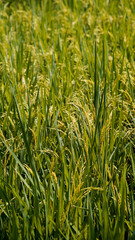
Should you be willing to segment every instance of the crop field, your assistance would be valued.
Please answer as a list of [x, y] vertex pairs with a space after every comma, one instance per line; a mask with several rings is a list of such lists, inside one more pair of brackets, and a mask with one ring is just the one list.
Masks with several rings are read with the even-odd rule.
[[115, 240], [135, 240], [135, 97], [135, 0], [15, 0], [0, 0], [0, 240]]

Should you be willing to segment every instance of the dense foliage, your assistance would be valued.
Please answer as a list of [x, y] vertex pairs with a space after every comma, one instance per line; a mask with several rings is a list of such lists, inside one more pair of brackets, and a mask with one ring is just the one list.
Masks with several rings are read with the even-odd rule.
[[114, 240], [124, 240], [135, 239], [135, 102], [134, 98], [135, 92], [135, 4], [134, 0], [80, 0], [4, 1], [0, 0], [0, 149], [0, 239], [21, 240], [41, 239]]

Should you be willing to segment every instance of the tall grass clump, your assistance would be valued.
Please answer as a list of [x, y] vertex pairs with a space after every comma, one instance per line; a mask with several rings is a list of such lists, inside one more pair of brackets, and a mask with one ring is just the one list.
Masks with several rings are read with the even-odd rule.
[[109, 1], [91, 0], [46, 0], [4, 1], [0, 0], [0, 31], [1, 35], [0, 42], [0, 239], [20, 240], [45, 239], [111, 240], [126, 240], [135, 239], [135, 98], [135, 7], [134, 0]]

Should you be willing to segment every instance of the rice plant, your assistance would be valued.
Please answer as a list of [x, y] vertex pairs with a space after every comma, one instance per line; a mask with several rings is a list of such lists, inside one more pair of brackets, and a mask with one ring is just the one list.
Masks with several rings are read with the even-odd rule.
[[135, 97], [135, 5], [134, 0], [120, 0], [42, 0], [8, 1], [0, 0], [0, 112], [0, 239], [20, 240], [45, 239], [51, 239], [68, 240], [72, 239], [83, 240], [126, 240], [135, 239]]

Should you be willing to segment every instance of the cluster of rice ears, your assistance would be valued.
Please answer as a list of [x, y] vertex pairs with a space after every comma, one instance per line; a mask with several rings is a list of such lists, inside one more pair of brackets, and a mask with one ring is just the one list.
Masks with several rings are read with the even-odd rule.
[[50, 0], [4, 1], [0, 0], [0, 134], [0, 239], [21, 240], [46, 239], [108, 240], [124, 240], [135, 239], [135, 101], [134, 97], [135, 93], [135, 4], [134, 0], [124, 0], [118, 1], [104, 0]]

